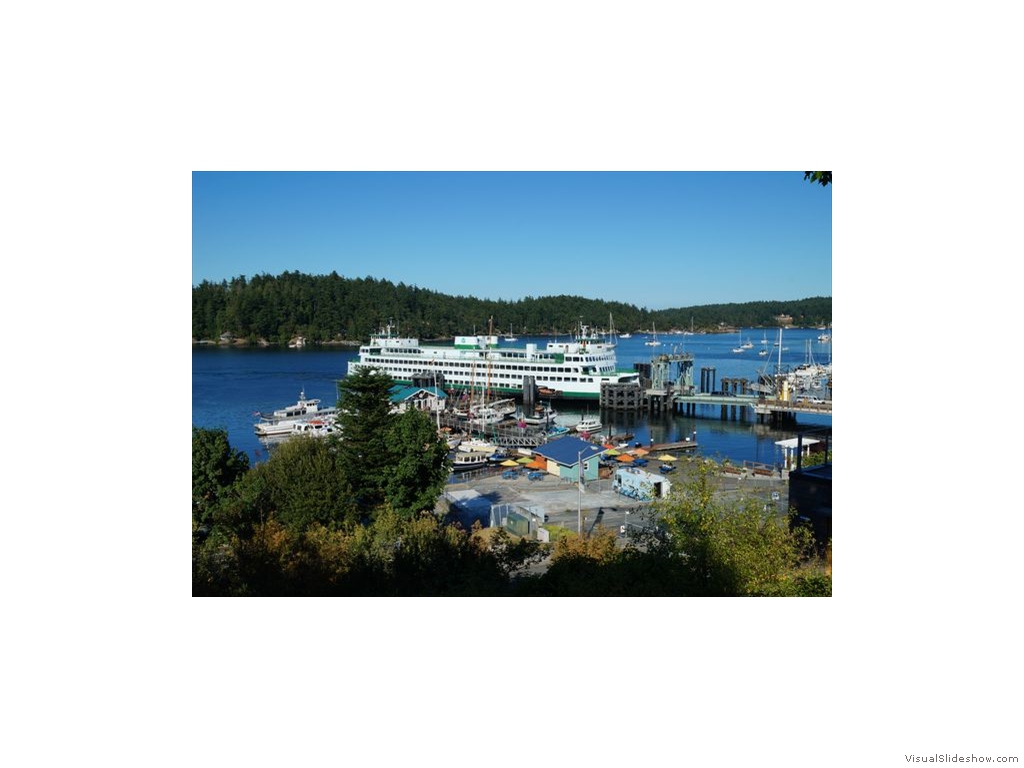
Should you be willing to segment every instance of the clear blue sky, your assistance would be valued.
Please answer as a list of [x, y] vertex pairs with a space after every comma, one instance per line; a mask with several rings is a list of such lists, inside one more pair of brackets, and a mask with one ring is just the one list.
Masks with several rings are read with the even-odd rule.
[[832, 295], [831, 189], [804, 181], [802, 171], [783, 172], [389, 172], [259, 173], [193, 173], [193, 283], [288, 271], [386, 279], [456, 295], [513, 300], [529, 296], [565, 294], [625, 302], [650, 309]]

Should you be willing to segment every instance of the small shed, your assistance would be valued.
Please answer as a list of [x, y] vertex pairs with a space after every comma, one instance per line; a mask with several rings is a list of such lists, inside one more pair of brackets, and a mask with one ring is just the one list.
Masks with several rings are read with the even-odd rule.
[[793, 469], [796, 465], [796, 458], [799, 451], [804, 457], [813, 452], [812, 446], [820, 442], [820, 439], [803, 436], [774, 442], [784, 450], [784, 465], [787, 470]]

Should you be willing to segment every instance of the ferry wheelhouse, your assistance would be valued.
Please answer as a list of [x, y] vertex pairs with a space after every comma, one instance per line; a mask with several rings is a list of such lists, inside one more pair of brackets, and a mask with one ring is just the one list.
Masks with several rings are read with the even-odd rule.
[[616, 369], [615, 345], [610, 342], [588, 340], [589, 329], [583, 324], [576, 338], [569, 342], [551, 341], [543, 347], [533, 342], [521, 347], [499, 346], [496, 335], [457, 336], [452, 345], [425, 345], [415, 338], [393, 336], [390, 325], [372, 337], [369, 344], [360, 347], [358, 360], [349, 362], [348, 373], [352, 374], [364, 366], [383, 369], [397, 382], [411, 385], [413, 379], [443, 378], [443, 387], [518, 396], [532, 383], [543, 396], [567, 399], [598, 400], [602, 383], [639, 383], [639, 373]]

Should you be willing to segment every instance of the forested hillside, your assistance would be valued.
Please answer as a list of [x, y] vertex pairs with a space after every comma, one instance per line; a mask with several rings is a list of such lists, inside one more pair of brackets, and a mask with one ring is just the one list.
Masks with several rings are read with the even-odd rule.
[[819, 297], [794, 300], [691, 306], [655, 311], [625, 303], [568, 296], [529, 297], [516, 301], [490, 300], [464, 296], [453, 296], [400, 283], [370, 278], [345, 278], [334, 272], [324, 277], [288, 272], [275, 276], [239, 277], [219, 283], [206, 282], [193, 287], [192, 339], [213, 340], [225, 333], [254, 342], [285, 343], [298, 334], [312, 343], [363, 340], [392, 320], [400, 333], [426, 338], [443, 338], [463, 334], [487, 332], [490, 317], [496, 334], [507, 334], [510, 328], [518, 335], [567, 334], [580, 320], [595, 327], [607, 327], [610, 314], [617, 331], [634, 331], [655, 324], [660, 332], [674, 329], [716, 330], [724, 326], [777, 326], [776, 315], [791, 315], [794, 325], [813, 326], [831, 323], [832, 297]]

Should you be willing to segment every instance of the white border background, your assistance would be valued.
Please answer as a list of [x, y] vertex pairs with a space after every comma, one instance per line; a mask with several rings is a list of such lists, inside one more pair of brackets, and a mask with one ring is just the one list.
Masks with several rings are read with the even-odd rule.
[[[665, 2], [380, 3], [207, 3], [154, 8], [125, 3], [47, 5], [10, 11], [4, 48], [9, 136], [5, 190], [9, 331], [18, 345], [6, 400], [62, 407], [57, 422], [24, 421], [10, 462], [9, 649], [10, 753], [52, 765], [98, 758], [109, 764], [300, 765], [312, 763], [502, 765], [828, 764], [905, 765], [907, 754], [1020, 755], [1015, 698], [1021, 683], [1014, 604], [1019, 590], [1013, 457], [1000, 426], [1020, 423], [1012, 398], [977, 416], [942, 399], [961, 390], [963, 379], [992, 380], [986, 328], [1004, 344], [1016, 299], [1010, 273], [993, 261], [1013, 246], [1015, 164], [1006, 154], [1015, 124], [1004, 73], [1017, 70], [1012, 27], [983, 4], [966, 19], [951, 8], [919, 13], [897, 4], [831, 10], [821, 3], [733, 4], [715, 9]], [[192, 600], [184, 539], [187, 373], [183, 340], [190, 252], [190, 173], [195, 170], [795, 170], [833, 168], [838, 465], [835, 597], [830, 600]], [[133, 420], [80, 420], [112, 406]], [[168, 434], [166, 448], [139, 450], [157, 430]]]

